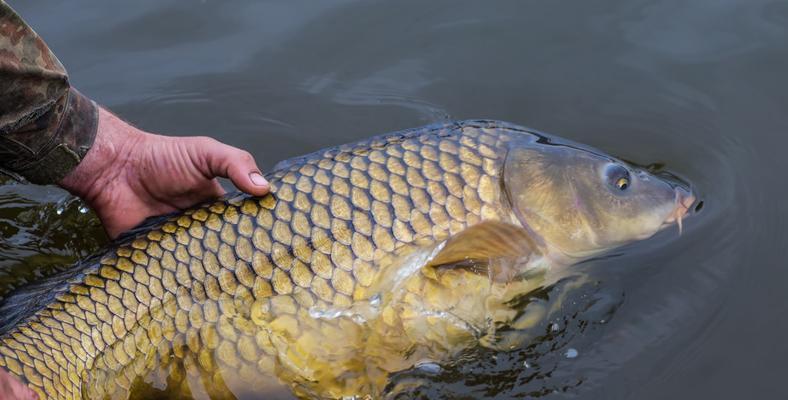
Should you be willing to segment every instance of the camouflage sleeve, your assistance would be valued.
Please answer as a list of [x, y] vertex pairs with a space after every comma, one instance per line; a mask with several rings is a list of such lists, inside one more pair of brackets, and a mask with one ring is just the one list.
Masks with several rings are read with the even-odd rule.
[[0, 171], [16, 179], [41, 184], [56, 184], [71, 171], [84, 157], [92, 144], [97, 131], [98, 109], [96, 104], [70, 86], [65, 69], [42, 40], [4, 1], [0, 0]]

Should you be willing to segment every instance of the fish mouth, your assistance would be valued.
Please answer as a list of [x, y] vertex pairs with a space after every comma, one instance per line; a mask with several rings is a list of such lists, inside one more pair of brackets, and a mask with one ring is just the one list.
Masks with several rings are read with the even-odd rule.
[[688, 189], [678, 186], [673, 189], [675, 194], [674, 201], [674, 208], [663, 223], [661, 229], [676, 223], [679, 230], [680, 235], [683, 231], [683, 227], [682, 222], [685, 217], [687, 217], [694, 204], [695, 204], [697, 199], [693, 193]]

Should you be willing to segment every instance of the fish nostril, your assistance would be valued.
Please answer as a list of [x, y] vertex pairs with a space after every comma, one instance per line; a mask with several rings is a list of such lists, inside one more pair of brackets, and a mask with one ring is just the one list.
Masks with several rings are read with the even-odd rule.
[[661, 172], [665, 168], [665, 164], [660, 162], [656, 162], [648, 165], [645, 168], [648, 172], [653, 174]]
[[696, 213], [700, 212], [704, 205], [704, 203], [701, 199], [701, 201], [698, 201], [698, 202], [694, 208], [694, 212]]

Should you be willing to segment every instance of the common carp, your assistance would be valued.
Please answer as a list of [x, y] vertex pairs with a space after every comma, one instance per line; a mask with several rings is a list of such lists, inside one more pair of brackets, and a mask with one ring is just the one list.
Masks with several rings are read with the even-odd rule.
[[426, 360], [442, 361], [466, 347], [490, 337], [496, 327], [517, 317], [505, 307], [507, 300], [536, 288], [546, 272], [571, 265], [623, 244], [644, 239], [685, 217], [695, 198], [686, 186], [606, 155], [594, 149], [499, 121], [462, 121], [402, 131], [328, 149], [280, 163], [267, 175], [272, 193], [261, 198], [235, 195], [150, 221], [124, 235], [100, 254], [11, 294], [0, 307], [0, 366], [21, 379], [44, 399], [127, 398], [134, 383], [144, 381], [179, 395], [206, 397], [263, 393], [276, 379], [302, 398], [380, 397], [389, 376]]

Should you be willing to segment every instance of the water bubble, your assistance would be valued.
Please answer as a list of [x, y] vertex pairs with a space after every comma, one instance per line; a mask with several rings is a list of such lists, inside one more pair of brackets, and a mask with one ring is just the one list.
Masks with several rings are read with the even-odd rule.
[[339, 317], [343, 315], [343, 310], [338, 309], [334, 308], [324, 309], [316, 307], [311, 307], [308, 312], [311, 318], [318, 319], [334, 319]]
[[316, 306], [311, 308], [307, 311], [310, 317], [316, 319], [324, 319], [328, 320], [340, 318], [348, 318], [357, 324], [361, 325], [367, 322], [367, 318], [364, 314], [365, 310], [360, 310], [352, 308], [334, 308], [336, 307], [321, 308]]
[[89, 210], [90, 209], [86, 206], [83, 205], [79, 207], [78, 211], [82, 214], [86, 214]]
[[64, 211], [64, 208], [61, 206], [59, 206], [56, 210], [56, 214], [58, 215], [62, 215]]
[[558, 332], [560, 328], [559, 324], [557, 323], [553, 323], [552, 325], [551, 323], [550, 330], [553, 332]]
[[379, 293], [377, 294], [376, 294], [370, 298], [369, 303], [372, 307], [378, 307], [380, 304], [381, 299], [381, 295]]
[[532, 367], [532, 366], [528, 361], [524, 361], [523, 364], [524, 367], [527, 368], [527, 369]]
[[419, 370], [426, 373], [433, 374], [438, 374], [442, 372], [442, 368], [439, 364], [432, 362], [422, 362], [415, 365], [415, 367]]
[[566, 358], [571, 359], [576, 358], [579, 354], [578, 350], [577, 350], [573, 348], [569, 348], [566, 352], [565, 354]]

